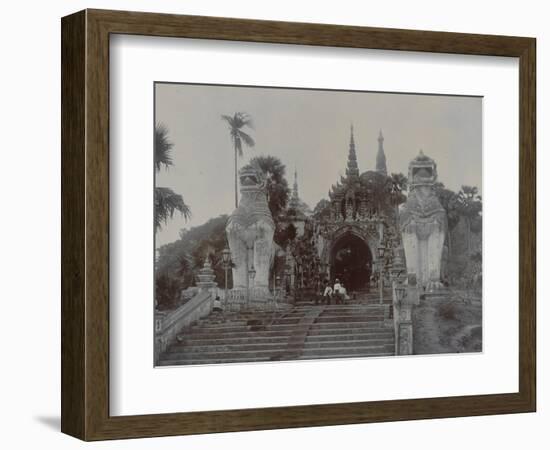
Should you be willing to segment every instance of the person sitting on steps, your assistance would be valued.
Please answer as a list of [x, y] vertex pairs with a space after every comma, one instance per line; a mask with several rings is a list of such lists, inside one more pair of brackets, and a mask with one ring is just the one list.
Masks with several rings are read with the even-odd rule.
[[215, 313], [219, 313], [223, 312], [221, 301], [219, 296], [216, 296], [213, 302], [212, 312]]
[[341, 299], [341, 303], [345, 303], [343, 302], [346, 301], [350, 298], [345, 287], [343, 283], [341, 283], [340, 291]]
[[333, 290], [328, 281], [329, 280], [325, 281], [325, 287], [323, 295], [325, 303], [330, 306], [333, 293]]
[[335, 299], [335, 304], [341, 304], [342, 302], [342, 296], [341, 292], [342, 286], [338, 278], [336, 278], [333, 290], [334, 295]]

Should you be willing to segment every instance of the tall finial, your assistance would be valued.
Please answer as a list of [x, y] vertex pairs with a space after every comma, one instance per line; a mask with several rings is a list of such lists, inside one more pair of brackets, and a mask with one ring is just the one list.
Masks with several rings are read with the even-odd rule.
[[355, 147], [353, 122], [350, 127], [350, 140], [348, 158], [346, 173], [346, 176], [351, 177], [359, 177], [359, 172]]
[[378, 140], [378, 152], [376, 158], [376, 171], [382, 173], [383, 175], [387, 175], [386, 159], [383, 146], [384, 138], [382, 132], [382, 130], [380, 130]]
[[290, 207], [295, 208], [299, 206], [299, 198], [298, 185], [297, 170], [295, 166], [294, 177], [294, 181], [292, 195], [290, 201]]

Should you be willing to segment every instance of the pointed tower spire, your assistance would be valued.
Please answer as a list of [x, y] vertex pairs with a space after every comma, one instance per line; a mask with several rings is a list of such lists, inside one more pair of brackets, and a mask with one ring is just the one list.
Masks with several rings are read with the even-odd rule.
[[386, 159], [383, 146], [384, 138], [382, 132], [382, 130], [380, 130], [378, 140], [378, 150], [376, 158], [376, 171], [381, 173], [385, 175], [387, 175]]
[[354, 134], [353, 125], [352, 123], [350, 131], [350, 140], [348, 158], [346, 173], [346, 176], [351, 177], [359, 177], [359, 172], [355, 147]]
[[295, 208], [299, 207], [299, 198], [298, 185], [297, 170], [295, 167], [294, 177], [294, 181], [292, 195], [290, 201], [290, 207]]

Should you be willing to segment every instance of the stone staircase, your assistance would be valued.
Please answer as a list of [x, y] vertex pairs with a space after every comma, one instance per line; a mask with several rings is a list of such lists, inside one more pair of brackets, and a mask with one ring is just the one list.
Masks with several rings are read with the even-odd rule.
[[268, 312], [258, 311], [250, 311], [214, 313], [194, 324], [188, 329], [178, 335], [176, 339], [159, 358], [159, 366], [180, 365], [314, 359], [383, 356], [394, 355], [394, 334], [393, 327], [388, 320], [388, 304], [380, 305], [365, 301], [364, 303], [337, 305], [316, 305], [309, 303], [298, 304], [283, 311]]

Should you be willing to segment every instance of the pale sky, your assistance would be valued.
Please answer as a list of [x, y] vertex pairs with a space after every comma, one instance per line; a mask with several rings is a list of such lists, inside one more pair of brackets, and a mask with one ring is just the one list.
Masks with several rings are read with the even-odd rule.
[[482, 193], [482, 98], [474, 97], [311, 90], [156, 83], [156, 121], [165, 125], [174, 144], [172, 154], [174, 165], [167, 171], [162, 169], [156, 180], [157, 185], [171, 188], [182, 196], [191, 209], [193, 217], [187, 223], [178, 214], [156, 234], [156, 245], [160, 246], [178, 239], [180, 228], [191, 228], [221, 214], [230, 214], [234, 207], [234, 154], [227, 125], [220, 119], [221, 114], [232, 115], [236, 112], [247, 112], [254, 120], [254, 130], [243, 129], [257, 141], [254, 149], [244, 148], [244, 157], [238, 161], [240, 168], [256, 155], [274, 155], [286, 165], [288, 183], [292, 187], [294, 168], [298, 171], [300, 197], [313, 208], [321, 198], [328, 198], [329, 189], [345, 171], [349, 146], [350, 124], [353, 123], [359, 171], [374, 170], [379, 130], [383, 131], [388, 173], [407, 173], [409, 161], [421, 150], [437, 162], [439, 181], [455, 191], [465, 184], [477, 186]]

